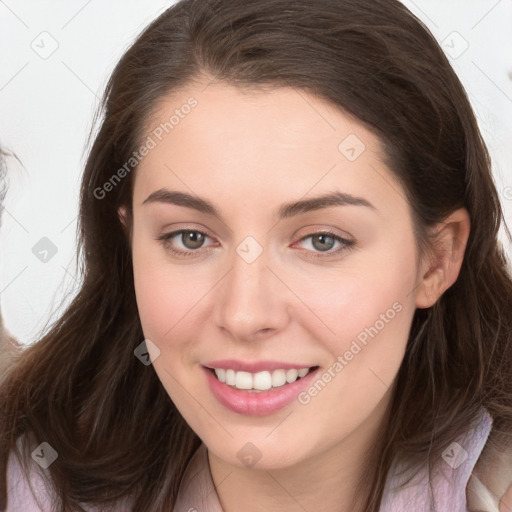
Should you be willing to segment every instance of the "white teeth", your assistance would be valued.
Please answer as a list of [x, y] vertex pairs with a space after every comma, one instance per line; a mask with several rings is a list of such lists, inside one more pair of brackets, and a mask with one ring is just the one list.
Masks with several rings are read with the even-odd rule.
[[286, 376], [286, 371], [284, 370], [275, 370], [272, 375], [272, 387], [279, 387], [287, 383]]
[[236, 373], [234, 370], [230, 369], [226, 370], [226, 384], [234, 386], [236, 382]]
[[298, 370], [294, 369], [289, 369], [291, 370], [287, 370], [286, 375], [286, 381], [289, 383], [291, 383], [297, 380], [298, 374]]
[[215, 372], [217, 377], [219, 381], [225, 383], [226, 381], [226, 370], [224, 369], [215, 369]]
[[293, 383], [299, 378], [305, 377], [311, 368], [304, 368], [299, 370], [295, 369], [286, 370], [282, 369], [275, 370], [272, 372], [268, 371], [264, 371], [256, 373], [251, 373], [243, 371], [235, 371], [231, 369], [215, 369], [215, 373], [219, 381], [235, 387], [241, 390], [248, 390], [263, 391], [282, 386], [288, 383]]
[[244, 390], [252, 389], [253, 385], [253, 377], [251, 373], [247, 372], [239, 371], [240, 372], [236, 372], [236, 376], [235, 387], [239, 389], [246, 389]]
[[261, 390], [261, 391], [270, 389], [272, 386], [272, 377], [269, 371], [265, 371], [257, 373], [253, 376], [252, 388], [257, 390]]

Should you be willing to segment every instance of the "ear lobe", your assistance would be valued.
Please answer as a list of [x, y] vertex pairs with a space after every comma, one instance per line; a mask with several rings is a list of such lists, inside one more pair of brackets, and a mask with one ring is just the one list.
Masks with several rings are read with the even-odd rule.
[[423, 263], [421, 280], [416, 298], [416, 308], [430, 308], [440, 297], [457, 279], [461, 268], [470, 231], [470, 220], [468, 212], [464, 207], [455, 211], [442, 222], [434, 227], [435, 238], [432, 243], [434, 255], [433, 261], [428, 264]]
[[119, 219], [125, 230], [128, 228], [127, 221], [127, 214], [126, 207], [123, 206], [118, 208], [118, 213]]

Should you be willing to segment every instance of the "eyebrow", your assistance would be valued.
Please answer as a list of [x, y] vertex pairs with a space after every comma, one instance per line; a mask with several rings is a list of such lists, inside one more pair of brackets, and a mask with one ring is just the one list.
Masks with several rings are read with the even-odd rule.
[[[279, 219], [284, 219], [309, 212], [336, 206], [363, 206], [377, 211], [376, 207], [366, 199], [337, 191], [311, 198], [283, 204], [279, 209], [277, 213]], [[222, 217], [217, 209], [212, 203], [205, 199], [183, 192], [170, 190], [163, 188], [151, 193], [141, 204], [164, 203], [187, 207], [209, 215], [215, 216], [220, 219]]]

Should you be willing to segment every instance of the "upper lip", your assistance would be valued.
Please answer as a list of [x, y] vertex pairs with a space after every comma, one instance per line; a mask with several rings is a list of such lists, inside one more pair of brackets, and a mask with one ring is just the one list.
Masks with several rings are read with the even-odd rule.
[[272, 371], [280, 369], [297, 369], [310, 368], [314, 365], [308, 365], [300, 363], [292, 363], [268, 360], [266, 361], [254, 361], [254, 362], [235, 360], [216, 360], [204, 364], [204, 366], [213, 369], [231, 369], [237, 371], [243, 371], [251, 373], [257, 373], [263, 371]]

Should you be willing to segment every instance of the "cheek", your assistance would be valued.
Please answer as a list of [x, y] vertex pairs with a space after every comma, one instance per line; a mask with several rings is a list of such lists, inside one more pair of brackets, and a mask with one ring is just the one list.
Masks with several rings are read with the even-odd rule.
[[327, 338], [340, 341], [355, 337], [361, 332], [377, 323], [379, 329], [383, 321], [386, 326], [396, 324], [399, 317], [397, 310], [408, 309], [414, 302], [413, 290], [416, 274], [414, 255], [408, 256], [403, 254], [399, 257], [379, 258], [379, 266], [369, 258], [358, 260], [356, 264], [321, 274], [317, 274], [314, 279], [295, 279], [297, 295], [303, 299], [310, 312], [302, 319], [310, 323], [310, 329], [321, 321], [324, 327], [320, 331]]
[[141, 265], [136, 269], [134, 263], [134, 279], [136, 298], [141, 323], [145, 336], [156, 341], [160, 344], [172, 339], [174, 333], [182, 320], [192, 314], [191, 309], [196, 294], [191, 291], [190, 287], [180, 287], [176, 280], [164, 275], [157, 267]]
[[164, 249], [156, 246], [152, 240], [147, 247], [139, 243], [135, 235], [132, 254], [133, 262], [134, 283], [138, 312], [145, 337], [153, 341], [162, 349], [168, 350], [183, 345], [176, 342], [190, 338], [186, 332], [190, 327], [199, 325], [199, 319], [198, 315], [202, 314], [201, 300], [212, 286], [211, 281], [212, 277], [199, 270], [193, 273], [195, 278], [191, 279], [191, 267], [186, 265], [182, 267], [170, 264]]
[[165, 326], [163, 325], [170, 305], [168, 304], [164, 286], [162, 284], [159, 267], [155, 265], [151, 253], [140, 245], [136, 236], [134, 235], [132, 256], [133, 261], [134, 284], [138, 311], [145, 336], [150, 339], [161, 336], [156, 333], [161, 333]]
[[315, 280], [303, 280], [296, 294], [305, 297], [309, 311], [301, 320], [303, 326], [310, 331], [315, 338], [326, 347], [333, 361], [341, 355], [344, 375], [353, 383], [357, 382], [361, 386], [366, 386], [370, 368], [387, 384], [392, 381], [401, 363], [408, 338], [415, 307], [413, 290], [416, 276], [416, 264], [413, 240], [405, 244], [386, 243], [353, 257], [353, 263], [321, 275], [317, 275]]
[[[133, 240], [133, 248], [132, 252], [135, 294], [141, 323], [145, 336], [160, 343], [173, 327], [180, 317], [185, 315], [183, 295], [187, 293], [187, 288], [180, 288], [179, 283], [173, 282], [160, 253], [164, 254], [163, 248], [155, 247], [155, 242], [150, 240], [144, 245], [135, 229]], [[180, 289], [176, 294], [176, 287]], [[174, 293], [169, 292], [174, 289]]]

